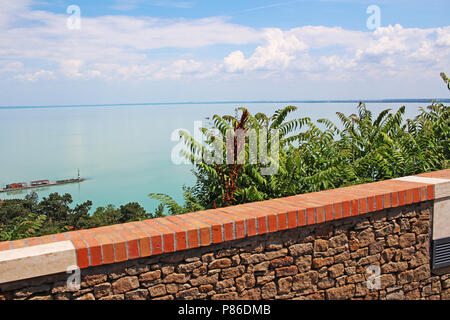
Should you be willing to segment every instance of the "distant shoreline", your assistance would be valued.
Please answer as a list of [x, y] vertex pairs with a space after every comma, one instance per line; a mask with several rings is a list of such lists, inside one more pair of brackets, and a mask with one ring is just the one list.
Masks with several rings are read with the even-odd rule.
[[247, 104], [280, 103], [284, 104], [287, 103], [357, 103], [361, 102], [368, 103], [432, 103], [433, 101], [441, 103], [450, 103], [450, 98], [437, 98], [433, 99], [429, 98], [430, 99], [357, 99], [335, 100], [271, 100], [229, 101], [207, 101], [167, 102], [159, 102], [137, 103], [109, 104], [94, 104], [72, 105], [32, 106], [0, 106], [0, 109], [29, 109], [52, 108], [88, 107], [104, 107], [127, 106], [152, 106], [175, 105], [190, 105], [223, 104]]

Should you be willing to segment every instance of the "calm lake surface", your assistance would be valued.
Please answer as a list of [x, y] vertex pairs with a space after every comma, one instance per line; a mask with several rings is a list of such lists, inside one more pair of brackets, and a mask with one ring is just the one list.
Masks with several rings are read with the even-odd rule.
[[[0, 186], [15, 182], [27, 182], [44, 179], [56, 180], [76, 177], [78, 168], [87, 182], [35, 189], [40, 198], [54, 192], [71, 194], [75, 204], [88, 200], [93, 200], [93, 208], [110, 204], [118, 206], [135, 201], [139, 203], [152, 213], [158, 202], [147, 197], [150, 192], [165, 193], [180, 201], [182, 200], [182, 184], [193, 185], [195, 181], [190, 165], [177, 165], [171, 162], [171, 151], [179, 143], [171, 140], [172, 131], [183, 128], [193, 133], [195, 121], [203, 121], [204, 126], [209, 122], [205, 119], [215, 114], [235, 114], [234, 109], [240, 105], [228, 104], [177, 104], [177, 105], [66, 107], [38, 108], [0, 108]], [[315, 120], [325, 117], [337, 122], [335, 112], [339, 111], [348, 115], [357, 111], [357, 103], [304, 103], [295, 105], [299, 108], [292, 116], [299, 117], [307, 116]], [[290, 104], [260, 103], [250, 103], [243, 105], [252, 113], [263, 112], [270, 116], [275, 110]], [[389, 108], [396, 110], [404, 103], [368, 103], [367, 107], [376, 115], [382, 110]], [[425, 103], [411, 103], [406, 104], [406, 117], [413, 118], [418, 112], [418, 107], [429, 105]], [[23, 198], [29, 191], [0, 193], [0, 199]]]

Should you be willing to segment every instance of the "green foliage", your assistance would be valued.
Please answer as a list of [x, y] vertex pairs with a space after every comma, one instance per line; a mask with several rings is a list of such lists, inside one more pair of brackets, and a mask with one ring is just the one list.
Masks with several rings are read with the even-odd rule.
[[2, 205], [0, 205], [0, 226], [7, 224], [15, 218], [24, 218], [28, 216], [32, 213], [32, 203], [28, 200], [13, 199], [11, 200], [4, 200]]
[[174, 199], [167, 195], [158, 193], [150, 193], [149, 196], [154, 199], [160, 201], [162, 206], [168, 208], [169, 214], [173, 215], [175, 214], [179, 214], [187, 212], [182, 206], [178, 205], [178, 204]]
[[48, 197], [44, 197], [40, 203], [38, 207], [38, 212], [45, 215], [52, 221], [57, 221], [66, 220], [71, 212], [70, 205], [73, 201], [71, 195], [67, 193], [63, 195], [59, 195], [58, 193], [51, 193]]
[[32, 213], [25, 216], [19, 216], [14, 218], [6, 225], [0, 225], [0, 241], [4, 241], [15, 240], [35, 236], [44, 223], [46, 219], [46, 215], [39, 215]]
[[159, 204], [157, 208], [155, 209], [155, 213], [149, 215], [149, 217], [150, 219], [163, 217], [167, 215], [164, 214], [164, 206], [163, 204]]
[[[193, 172], [196, 178], [196, 184], [190, 188], [185, 188], [185, 205], [180, 205], [167, 195], [159, 194], [150, 194], [153, 198], [158, 200], [169, 209], [169, 214], [178, 214], [192, 211], [281, 197], [350, 185], [382, 180], [442, 169], [449, 167], [449, 107], [434, 101], [430, 106], [420, 109], [420, 113], [413, 119], [404, 119], [405, 105], [394, 112], [389, 108], [374, 116], [362, 102], [358, 105], [356, 113], [348, 115], [338, 112], [339, 125], [327, 119], [320, 119], [314, 124], [308, 117], [287, 119], [297, 108], [291, 105], [278, 110], [271, 116], [260, 113], [252, 115], [244, 108], [236, 108], [236, 115], [213, 116], [211, 128], [201, 128], [206, 137], [205, 144], [197, 141], [185, 131], [180, 131], [180, 136], [187, 147], [183, 154], [195, 167]], [[260, 170], [266, 166], [260, 163], [252, 164], [248, 161], [241, 165], [237, 160], [240, 146], [234, 140], [234, 162], [229, 164], [200, 161], [218, 143], [222, 143], [223, 159], [226, 159], [226, 141], [220, 141], [210, 132], [218, 131], [225, 138], [228, 130], [242, 129], [246, 132], [253, 130], [259, 133], [263, 128], [270, 129], [277, 129], [279, 133], [279, 165], [277, 173], [272, 175], [263, 175]], [[243, 151], [247, 160], [249, 155], [249, 143], [246, 143]], [[450, 80], [442, 72], [441, 77], [450, 89]], [[267, 150], [271, 148], [271, 132], [269, 131]]]
[[88, 214], [93, 204], [89, 200], [76, 206], [72, 209], [69, 205], [73, 202], [70, 194], [61, 195], [57, 193], [53, 193], [38, 202], [37, 194], [31, 193], [23, 199], [5, 200], [0, 205], [0, 241], [13, 240], [34, 236], [38, 236], [76, 230], [103, 226], [146, 219], [159, 216], [163, 216], [163, 208], [159, 208], [154, 214], [148, 214], [142, 206], [135, 202], [130, 203], [121, 206], [117, 208], [112, 205], [106, 207], [98, 207], [92, 215]]
[[78, 205], [75, 207], [67, 220], [68, 221], [70, 225], [74, 227], [74, 229], [82, 229], [87, 228], [90, 226], [90, 222], [91, 216], [89, 215], [89, 211], [92, 205], [92, 201], [88, 200], [88, 201]]
[[[288, 147], [293, 137], [292, 133], [309, 123], [310, 119], [306, 117], [297, 119], [286, 120], [290, 113], [294, 112], [297, 108], [291, 105], [277, 111], [270, 117], [260, 112], [253, 116], [244, 108], [238, 108], [235, 116], [228, 115], [224, 116], [213, 115], [213, 128], [219, 131], [222, 137], [227, 137], [228, 130], [243, 130], [247, 133], [252, 131], [256, 133], [257, 140], [261, 142], [262, 134], [267, 132], [267, 149], [270, 150], [275, 147], [271, 130], [279, 130], [279, 175], [263, 175], [261, 170], [268, 167], [275, 159], [270, 159], [270, 151], [268, 155], [268, 163], [264, 164], [260, 161], [256, 164], [249, 164], [250, 150], [249, 142], [242, 149], [242, 154], [238, 154], [239, 147], [235, 141], [234, 157], [231, 163], [208, 164], [194, 160], [200, 157], [204, 157], [207, 150], [211, 150], [214, 143], [218, 142], [213, 135], [207, 136], [206, 142], [211, 148], [206, 148], [184, 132], [180, 132], [181, 137], [191, 152], [183, 154], [186, 158], [190, 159], [196, 168], [194, 172], [197, 179], [196, 185], [190, 189], [190, 203], [195, 203], [202, 208], [208, 208], [225, 206], [234, 203], [257, 201], [285, 194], [286, 189], [291, 188], [287, 171]], [[227, 143], [225, 138], [221, 143], [223, 152], [222, 159], [227, 159]], [[241, 155], [247, 160], [244, 165], [239, 159]], [[188, 211], [190, 206], [184, 205], [184, 211]], [[261, 154], [257, 150], [257, 158], [261, 159]], [[212, 132], [203, 127], [205, 133]]]
[[149, 196], [154, 199], [161, 201], [154, 215], [151, 215], [151, 217], [161, 217], [165, 216], [164, 209], [167, 208], [169, 215], [174, 215], [179, 214], [196, 211], [204, 210], [204, 208], [199, 202], [198, 198], [194, 194], [194, 189], [183, 186], [185, 205], [181, 206], [171, 197], [167, 195], [159, 193], [150, 193]]
[[94, 212], [91, 217], [91, 223], [90, 227], [97, 227], [116, 224], [120, 223], [121, 218], [121, 214], [119, 209], [112, 205], [108, 205], [107, 207], [98, 207]]
[[132, 202], [125, 205], [120, 206], [120, 211], [121, 215], [120, 222], [124, 222], [135, 221], [143, 220], [148, 218], [145, 209], [136, 202]]
[[449, 79], [443, 71], [441, 74], [440, 72], [440, 75], [443, 80], [447, 85], [447, 86], [450, 91], [450, 77]]
[[[297, 107], [289, 106], [280, 109], [270, 116], [260, 113], [252, 115], [244, 107], [236, 108], [236, 115], [212, 116], [211, 128], [201, 128], [206, 137], [205, 144], [197, 141], [185, 131], [181, 131], [180, 135], [186, 147], [183, 154], [194, 165], [195, 185], [191, 187], [183, 186], [184, 204], [180, 205], [168, 195], [152, 192], [149, 197], [161, 201], [154, 213], [148, 213], [136, 201], [116, 208], [112, 205], [97, 208], [93, 214], [88, 215], [93, 203], [88, 201], [71, 208], [72, 198], [70, 194], [53, 193], [39, 201], [36, 193], [29, 194], [24, 199], [5, 200], [0, 206], [0, 241], [18, 239], [79, 229], [96, 227], [165, 216], [165, 208], [172, 215], [249, 202], [257, 201], [392, 178], [448, 168], [450, 159], [449, 136], [449, 107], [436, 102], [424, 108], [420, 108], [419, 113], [414, 119], [404, 119], [405, 109], [404, 105], [395, 112], [387, 109], [374, 116], [361, 102], [354, 114], [346, 115], [337, 111], [339, 125], [327, 119], [320, 119], [314, 123], [307, 117], [299, 118], [292, 117]], [[220, 135], [226, 138], [228, 133], [236, 134], [240, 130], [246, 133], [255, 132], [257, 140], [261, 142], [261, 132], [267, 131], [267, 160], [257, 148], [257, 163], [250, 163], [250, 136], [242, 143], [234, 136], [231, 144], [227, 146], [226, 140], [219, 139]], [[263, 174], [263, 170], [274, 163], [278, 166], [275, 174]], [[274, 147], [279, 147], [278, 160], [270, 157], [270, 151]], [[206, 158], [213, 159], [218, 156], [224, 160], [220, 163], [199, 161]], [[450, 79], [442, 72], [442, 78], [450, 91]], [[274, 139], [272, 130], [277, 130], [279, 140]], [[228, 150], [232, 161], [226, 162]], [[239, 160], [245, 157], [245, 163]]]

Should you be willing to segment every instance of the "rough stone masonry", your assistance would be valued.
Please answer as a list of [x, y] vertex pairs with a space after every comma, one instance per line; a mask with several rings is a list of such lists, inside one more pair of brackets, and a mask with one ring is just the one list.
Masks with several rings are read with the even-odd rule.
[[[68, 274], [60, 274], [8, 283], [0, 284], [0, 299], [59, 300], [126, 300], [217, 299], [414, 299], [450, 299], [450, 270], [440, 270], [438, 275], [430, 269], [430, 249], [431, 219], [433, 207], [432, 200], [420, 203], [388, 209], [364, 215], [242, 239], [205, 247], [96, 267], [81, 270], [81, 289], [71, 291], [66, 285]], [[379, 288], [371, 288], [370, 283], [379, 283]], [[369, 271], [378, 270], [380, 275], [374, 274]]]

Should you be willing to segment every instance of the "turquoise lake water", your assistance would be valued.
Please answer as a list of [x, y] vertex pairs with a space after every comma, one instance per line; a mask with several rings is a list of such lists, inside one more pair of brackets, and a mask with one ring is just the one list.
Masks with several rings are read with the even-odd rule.
[[[33, 189], [41, 198], [53, 192], [71, 193], [75, 204], [88, 200], [93, 200], [93, 208], [110, 204], [118, 206], [134, 201], [139, 202], [148, 211], [152, 212], [158, 203], [147, 196], [151, 192], [165, 193], [179, 201], [182, 200], [182, 184], [193, 185], [195, 181], [189, 165], [177, 165], [171, 162], [171, 152], [178, 142], [170, 140], [173, 130], [183, 128], [193, 133], [195, 120], [207, 125], [205, 118], [217, 114], [234, 114], [234, 109], [239, 105], [227, 104], [178, 104], [176, 105], [68, 107], [36, 108], [0, 108], [0, 186], [15, 182], [27, 182], [44, 179], [56, 180], [76, 177], [79, 168], [82, 177], [87, 178], [86, 182], [37, 189]], [[295, 105], [299, 108], [292, 116], [301, 117], [307, 116], [313, 119], [325, 117], [337, 121], [336, 110], [348, 114], [356, 112], [357, 103], [305, 103]], [[261, 103], [252, 103], [244, 106], [252, 113], [261, 112], [270, 115], [276, 110], [289, 104]], [[375, 114], [387, 108], [398, 109], [403, 103], [368, 103], [367, 107]], [[417, 114], [419, 106], [424, 106], [428, 104], [407, 102], [406, 116], [412, 118]], [[0, 199], [23, 198], [30, 190], [5, 193], [0, 193]]]

